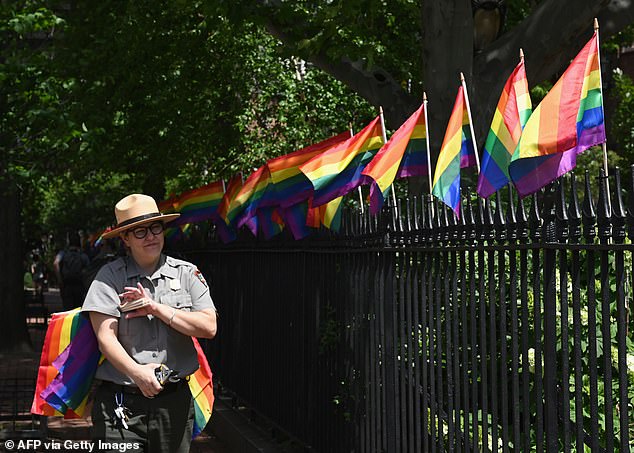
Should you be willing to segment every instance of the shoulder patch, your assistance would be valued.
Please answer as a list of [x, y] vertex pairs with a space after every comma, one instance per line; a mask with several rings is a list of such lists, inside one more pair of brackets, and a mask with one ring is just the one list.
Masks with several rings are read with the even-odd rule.
[[208, 285], [202, 274], [198, 268], [196, 268], [194, 272], [194, 274], [201, 282], [205, 287], [208, 287]]

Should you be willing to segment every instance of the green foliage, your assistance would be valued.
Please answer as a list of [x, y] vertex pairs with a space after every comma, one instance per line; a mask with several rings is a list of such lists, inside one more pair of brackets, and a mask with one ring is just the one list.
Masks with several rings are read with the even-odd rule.
[[612, 119], [611, 129], [619, 147], [620, 154], [626, 164], [634, 162], [634, 81], [620, 70], [615, 71], [613, 79], [614, 85], [611, 92], [611, 96], [619, 101]]
[[246, 175], [269, 158], [285, 154], [352, 127], [360, 128], [377, 113], [347, 88], [311, 65], [300, 71], [301, 59], [281, 51], [280, 43], [254, 22], [233, 20], [231, 15], [210, 14], [210, 6], [199, 2], [143, 1], [118, 5], [106, 1], [96, 5], [77, 4], [57, 12], [41, 0], [2, 5], [2, 32], [9, 51], [0, 71], [0, 89], [8, 109], [1, 121], [3, 143], [11, 143], [4, 166], [22, 187], [26, 235], [36, 239], [45, 231], [63, 231], [70, 228], [97, 229], [110, 223], [113, 203], [130, 191], [144, 191], [159, 199], [241, 171]]

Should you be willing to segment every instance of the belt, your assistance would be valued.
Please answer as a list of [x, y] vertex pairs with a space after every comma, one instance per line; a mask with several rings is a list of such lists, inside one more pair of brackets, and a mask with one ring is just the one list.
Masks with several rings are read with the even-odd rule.
[[[126, 385], [118, 384], [108, 381], [102, 381], [101, 387], [114, 392], [121, 392], [127, 394], [139, 395], [143, 396], [142, 392], [137, 386], [131, 385]], [[187, 379], [185, 378], [175, 382], [170, 382], [165, 385], [161, 391], [154, 397], [158, 397], [172, 393], [180, 388], [182, 385], [187, 384]]]

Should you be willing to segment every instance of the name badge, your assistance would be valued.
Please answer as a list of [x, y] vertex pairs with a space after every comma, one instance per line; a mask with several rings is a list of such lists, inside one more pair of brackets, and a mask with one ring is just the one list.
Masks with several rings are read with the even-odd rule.
[[170, 289], [176, 291], [181, 289], [181, 285], [180, 280], [176, 279], [172, 279], [170, 282]]

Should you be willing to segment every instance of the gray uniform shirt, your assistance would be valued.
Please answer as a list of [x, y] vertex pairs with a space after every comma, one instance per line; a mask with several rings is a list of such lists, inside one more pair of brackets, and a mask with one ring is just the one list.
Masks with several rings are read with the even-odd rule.
[[[150, 316], [126, 319], [119, 310], [120, 299], [118, 295], [124, 292], [124, 287], [130, 286], [135, 287], [139, 281], [150, 294], [155, 302], [165, 304], [179, 311], [198, 311], [210, 308], [215, 309], [207, 283], [194, 265], [185, 261], [162, 255], [157, 270], [150, 276], [145, 276], [131, 257], [122, 257], [103, 266], [90, 286], [82, 308], [82, 312], [97, 312], [118, 318], [118, 339], [129, 355], [139, 364], [154, 363], [161, 363], [178, 372], [181, 378], [198, 370], [197, 356], [191, 338], [171, 328], [160, 319]], [[97, 369], [96, 378], [103, 380], [126, 385], [134, 384], [131, 378], [123, 374], [106, 360]]]

